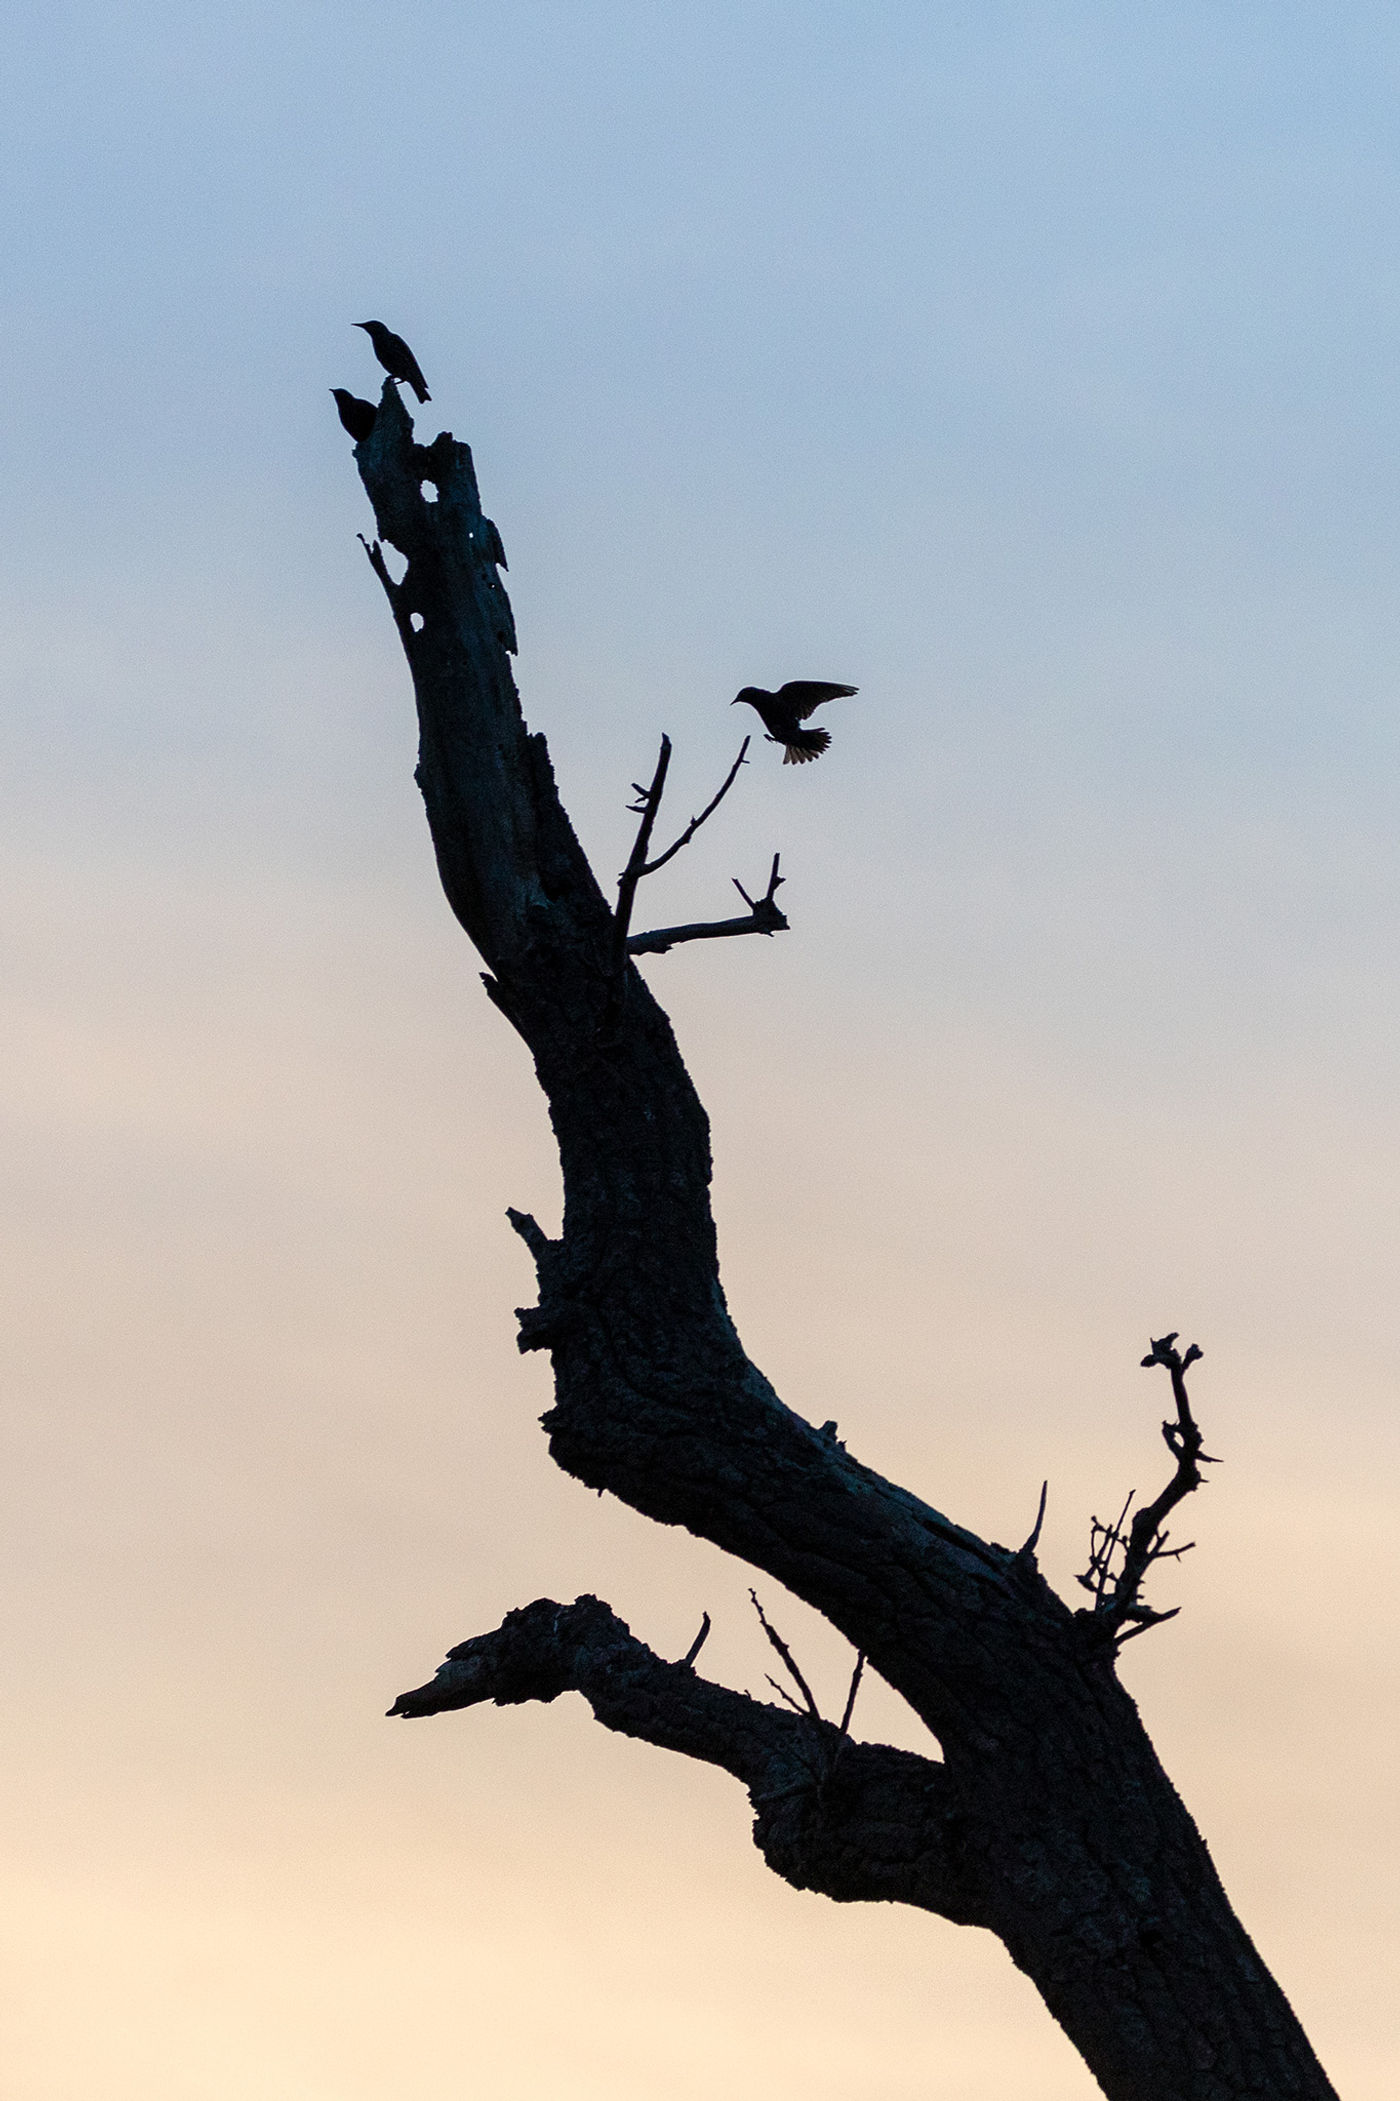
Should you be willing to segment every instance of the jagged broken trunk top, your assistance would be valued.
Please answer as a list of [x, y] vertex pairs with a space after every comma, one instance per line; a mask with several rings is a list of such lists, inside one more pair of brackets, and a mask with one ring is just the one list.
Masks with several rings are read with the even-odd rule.
[[[1230, 1908], [1198, 1831], [1162, 1770], [1092, 1615], [1071, 1613], [1039, 1576], [1032, 1553], [989, 1544], [867, 1468], [785, 1406], [744, 1353], [721, 1293], [711, 1210], [709, 1128], [666, 1017], [615, 936], [614, 918], [560, 803], [543, 737], [526, 730], [510, 666], [514, 637], [497, 530], [482, 514], [469, 448], [444, 434], [422, 448], [393, 383], [356, 457], [381, 536], [371, 548], [412, 671], [421, 731], [419, 778], [445, 894], [486, 965], [488, 993], [531, 1050], [559, 1145], [566, 1198], [560, 1239], [513, 1215], [537, 1260], [539, 1305], [520, 1314], [520, 1347], [550, 1351], [557, 1392], [546, 1422], [553, 1456], [569, 1473], [663, 1523], [681, 1524], [776, 1578], [824, 1614], [910, 1703], [941, 1744], [941, 1761], [850, 1742], [831, 1726], [708, 1684], [687, 1664], [663, 1664], [597, 1600], [535, 1605], [456, 1651], [434, 1682], [399, 1704], [404, 1714], [581, 1690], [604, 1724], [726, 1767], [749, 1786], [765, 1857], [789, 1881], [843, 1898], [895, 1897], [998, 1934], [1114, 2101], [1318, 2101], [1334, 2094], [1295, 2018]], [[395, 583], [379, 542], [398, 548], [408, 566]]]

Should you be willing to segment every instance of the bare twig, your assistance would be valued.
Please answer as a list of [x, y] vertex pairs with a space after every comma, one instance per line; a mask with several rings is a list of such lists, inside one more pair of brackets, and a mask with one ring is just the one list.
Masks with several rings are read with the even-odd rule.
[[863, 1651], [858, 1652], [848, 1695], [840, 1726], [840, 1734], [844, 1739], [849, 1733], [849, 1729], [866, 1659]]
[[1176, 1607], [1163, 1611], [1140, 1607], [1137, 1612], [1135, 1622], [1116, 1637], [1116, 1644], [1119, 1648], [1128, 1641], [1177, 1616], [1182, 1608]]
[[649, 876], [661, 868], [686, 846], [697, 831], [713, 813], [733, 785], [739, 770], [744, 763], [751, 739], [745, 737], [739, 753], [719, 790], [698, 817], [693, 817], [671, 846], [653, 860], [646, 862], [639, 872], [641, 877]]
[[388, 568], [381, 543], [377, 538], [372, 542], [359, 533], [358, 538], [366, 553], [370, 563], [383, 588], [405, 649], [409, 650], [414, 640], [411, 613], [404, 600], [402, 580], [396, 584]]
[[1091, 1567], [1097, 1567], [1097, 1578], [1095, 1586], [1096, 1610], [1102, 1609], [1105, 1592], [1112, 1575], [1112, 1558], [1117, 1549], [1126, 1547], [1126, 1538], [1123, 1529], [1136, 1494], [1135, 1490], [1130, 1489], [1118, 1520], [1112, 1526], [1104, 1526], [1095, 1518], [1093, 1525], [1098, 1544], [1091, 1553]]
[[[1185, 1372], [1203, 1354], [1194, 1343], [1184, 1353], [1176, 1350], [1176, 1332], [1151, 1341], [1150, 1352], [1142, 1361], [1144, 1368], [1160, 1365], [1170, 1370], [1176, 1418], [1162, 1424], [1162, 1436], [1177, 1463], [1173, 1477], [1154, 1501], [1139, 1510], [1129, 1526], [1126, 1519], [1134, 1497], [1130, 1494], [1115, 1525], [1092, 1521], [1090, 1564], [1078, 1580], [1095, 1595], [1092, 1610], [1084, 1615], [1099, 1633], [1119, 1643], [1176, 1615], [1177, 1608], [1162, 1613], [1141, 1602], [1141, 1587], [1149, 1569], [1157, 1560], [1178, 1558], [1191, 1550], [1192, 1543], [1172, 1548], [1163, 1522], [1177, 1503], [1203, 1485], [1202, 1466], [1216, 1462], [1203, 1451], [1203, 1435], [1192, 1414], [1185, 1384]], [[1120, 1552], [1123, 1559], [1115, 1571], [1114, 1560]]]
[[[819, 1723], [823, 1721], [813, 1695], [787, 1644], [768, 1620], [755, 1593], [751, 1588], [750, 1596], [761, 1625], [770, 1642], [779, 1655], [802, 1694], [811, 1719]], [[775, 1681], [770, 1678], [770, 1682], [781, 1692]], [[782, 1697], [790, 1698], [785, 1692]]]
[[763, 899], [757, 901], [751, 898], [737, 878], [732, 879], [734, 886], [754, 914], [765, 905], [773, 905], [776, 889], [786, 880], [779, 873], [780, 854], [775, 852], [773, 859], [768, 886]]
[[747, 915], [716, 922], [689, 923], [630, 936], [626, 942], [626, 952], [632, 955], [667, 952], [670, 948], [686, 941], [760, 933], [768, 935], [788, 930], [789, 923], [775, 901], [775, 890], [786, 880], [778, 872], [780, 855], [775, 854], [767, 892], [761, 897], [753, 900], [735, 878], [734, 885], [751, 909]]
[[702, 1624], [695, 1638], [682, 1661], [685, 1668], [693, 1666], [711, 1630], [711, 1618], [706, 1610], [702, 1615]]
[[789, 923], [784, 915], [774, 907], [771, 912], [764, 910], [764, 901], [760, 899], [758, 908], [751, 914], [717, 922], [700, 922], [653, 930], [629, 937], [626, 946], [628, 955], [665, 954], [673, 947], [690, 941], [761, 933], [767, 935], [788, 930]]
[[646, 788], [633, 784], [640, 801], [630, 807], [641, 819], [627, 864], [619, 879], [618, 900], [615, 913], [615, 962], [620, 968], [628, 949], [627, 936], [636, 889], [645, 871], [651, 835], [662, 799], [672, 748], [669, 737], [663, 734], [656, 768], [650, 786]]
[[1048, 1495], [1048, 1479], [1042, 1483], [1036, 1519], [1031, 1532], [1014, 1558], [1018, 1562], [1028, 1562], [1033, 1558], [1041, 1533], [1046, 1512]]

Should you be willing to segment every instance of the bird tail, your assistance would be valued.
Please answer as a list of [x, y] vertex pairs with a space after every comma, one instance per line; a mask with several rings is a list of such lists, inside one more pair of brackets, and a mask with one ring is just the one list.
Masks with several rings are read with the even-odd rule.
[[801, 764], [817, 758], [830, 746], [831, 734], [824, 729], [796, 729], [785, 738], [784, 764]]
[[432, 398], [426, 388], [415, 381], [410, 381], [421, 405], [428, 403]]

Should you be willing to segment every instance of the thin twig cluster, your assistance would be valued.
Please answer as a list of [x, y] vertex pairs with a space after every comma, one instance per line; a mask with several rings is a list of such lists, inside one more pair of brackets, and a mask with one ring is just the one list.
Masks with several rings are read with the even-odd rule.
[[[751, 1587], [749, 1595], [762, 1629], [801, 1695], [800, 1701], [771, 1674], [765, 1673], [766, 1682], [786, 1705], [823, 1735], [832, 1727], [822, 1715], [810, 1686], [786, 1641], [768, 1619], [755, 1591]], [[864, 1651], [858, 1652], [840, 1723], [836, 1727], [836, 1745], [824, 1747], [825, 1771], [829, 1773], [847, 1740], [866, 1661]], [[705, 1611], [699, 1631], [682, 1661], [683, 1668], [693, 1666], [711, 1630], [710, 1614]]]
[[[787, 1705], [822, 1730], [830, 1726], [821, 1714], [811, 1689], [788, 1644], [768, 1620], [755, 1592], [751, 1588], [750, 1597], [762, 1629], [803, 1697], [800, 1704], [776, 1678], [765, 1673], [766, 1681]], [[847, 1739], [866, 1660], [863, 1652], [858, 1652], [841, 1721], [836, 1730], [840, 1741]]]
[[1149, 1569], [1160, 1560], [1179, 1558], [1193, 1549], [1194, 1541], [1173, 1547], [1163, 1521], [1177, 1504], [1203, 1484], [1202, 1466], [1218, 1463], [1203, 1451], [1203, 1435], [1192, 1414], [1185, 1384], [1185, 1371], [1204, 1354], [1194, 1343], [1183, 1353], [1176, 1349], [1177, 1333], [1152, 1340], [1142, 1367], [1162, 1366], [1170, 1372], [1176, 1417], [1162, 1424], [1162, 1436], [1176, 1462], [1175, 1474], [1155, 1500], [1128, 1519], [1136, 1493], [1130, 1493], [1114, 1523], [1092, 1519], [1089, 1564], [1076, 1580], [1093, 1595], [1093, 1606], [1081, 1616], [1099, 1636], [1118, 1646], [1153, 1626], [1175, 1617], [1180, 1607], [1162, 1612], [1144, 1603], [1140, 1592]]

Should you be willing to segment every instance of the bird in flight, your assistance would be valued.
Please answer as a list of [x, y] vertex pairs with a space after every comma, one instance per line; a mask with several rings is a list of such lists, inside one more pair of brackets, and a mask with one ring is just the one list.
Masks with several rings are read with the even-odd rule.
[[730, 705], [744, 703], [755, 708], [768, 734], [768, 740], [784, 745], [784, 764], [805, 763], [820, 756], [831, 743], [830, 733], [823, 728], [807, 729], [800, 727], [818, 707], [833, 699], [855, 695], [857, 687], [829, 682], [799, 680], [786, 682], [776, 693], [753, 687], [744, 687]]
[[357, 444], [367, 439], [373, 430], [377, 415], [377, 405], [354, 396], [346, 388], [331, 388], [342, 426]]
[[392, 379], [405, 382], [411, 386], [421, 404], [431, 399], [422, 372], [411, 349], [403, 339], [377, 320], [353, 324], [367, 332], [379, 362]]

